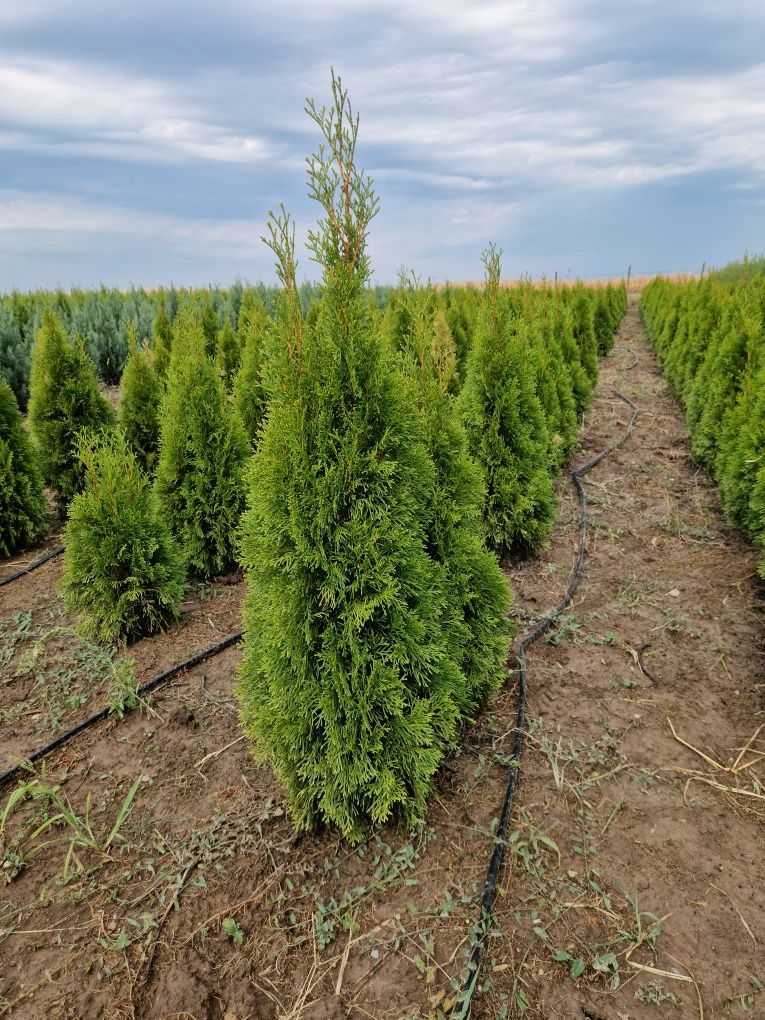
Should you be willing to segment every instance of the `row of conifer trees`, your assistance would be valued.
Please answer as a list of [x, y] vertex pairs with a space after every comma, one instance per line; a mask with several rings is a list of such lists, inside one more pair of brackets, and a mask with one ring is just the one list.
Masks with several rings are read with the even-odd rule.
[[45, 313], [34, 351], [28, 424], [42, 473], [67, 519], [63, 595], [91, 633], [126, 640], [162, 629], [178, 616], [187, 578], [209, 579], [240, 563], [248, 581], [239, 692], [243, 723], [257, 754], [269, 761], [282, 781], [297, 825], [331, 824], [353, 839], [370, 821], [421, 819], [432, 778], [463, 721], [471, 719], [505, 674], [510, 593], [497, 556], [535, 549], [545, 539], [554, 518], [553, 478], [568, 458], [597, 376], [599, 353], [607, 353], [626, 300], [624, 288], [501, 287], [499, 251], [486, 251], [484, 289], [399, 287], [383, 314], [369, 292], [368, 226], [378, 207], [371, 183], [354, 163], [358, 125], [339, 81], [333, 77], [331, 105], [307, 107], [325, 142], [309, 162], [309, 191], [324, 214], [308, 242], [322, 271], [321, 296], [305, 316], [296, 277], [293, 227], [284, 212], [270, 220], [268, 240], [282, 288], [273, 318], [256, 298], [210, 340], [199, 307], [189, 299], [172, 324], [154, 323], [151, 349], [131, 337], [118, 420], [99, 392], [94, 369], [82, 343], [70, 340], [54, 312]]
[[[659, 277], [644, 290], [641, 307], [648, 333], [668, 383], [685, 405], [694, 458], [715, 476], [726, 515], [765, 550], [765, 276], [744, 276], [733, 282], [726, 276], [712, 275], [704, 280], [675, 283]], [[765, 555], [759, 568], [765, 578]]]

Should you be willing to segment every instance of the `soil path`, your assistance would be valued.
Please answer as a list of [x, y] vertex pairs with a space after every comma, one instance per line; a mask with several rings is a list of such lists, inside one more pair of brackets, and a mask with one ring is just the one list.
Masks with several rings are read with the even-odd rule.
[[[755, 584], [756, 554], [722, 519], [714, 486], [691, 462], [681, 411], [660, 377], [633, 301], [602, 375], [575, 460], [584, 463], [623, 434], [630, 410], [612, 394], [618, 387], [642, 407], [632, 438], [586, 477], [591, 525], [584, 576], [573, 604], [552, 634], [529, 653], [529, 730], [496, 913], [473, 1010], [475, 1020], [528, 1016], [572, 1020], [654, 1020], [665, 1017], [765, 1017], [765, 897], [762, 862], [765, 767], [763, 656], [765, 617]], [[78, 845], [67, 860], [72, 835], [34, 852], [35, 807], [14, 811], [0, 847], [0, 1018], [213, 1018], [217, 1020], [315, 1020], [346, 1017], [397, 1020], [450, 1015], [470, 942], [504, 785], [516, 704], [512, 683], [490, 704], [440, 774], [425, 826], [412, 835], [384, 827], [355, 849], [329, 834], [295, 834], [270, 769], [258, 767], [241, 739], [233, 693], [239, 651], [234, 648], [158, 691], [151, 708], [85, 733], [45, 765], [81, 816], [90, 798], [90, 823], [102, 853]], [[521, 632], [559, 601], [571, 571], [579, 528], [571, 481], [561, 478], [558, 525], [541, 556], [509, 569]], [[140, 668], [158, 668], [202, 635], [183, 630], [141, 650]], [[42, 600], [38, 611], [58, 615], [54, 568], [28, 588], [15, 588], [13, 613], [30, 607], [23, 594]], [[191, 627], [230, 624], [240, 586], [211, 600], [222, 614], [209, 615], [207, 597], [191, 611]], [[102, 845], [135, 778], [142, 779], [134, 803], [110, 848]]]
[[[642, 407], [632, 438], [587, 477], [590, 527], [583, 582], [553, 642], [539, 643], [529, 656], [529, 711], [533, 721], [517, 808], [530, 822], [517, 828], [523, 840], [535, 825], [557, 843], [562, 860], [543, 852], [528, 868], [516, 853], [508, 894], [499, 911], [503, 948], [494, 953], [495, 967], [508, 962], [513, 982], [493, 981], [517, 1010], [528, 1000], [533, 1016], [619, 1020], [668, 1015], [706, 1017], [765, 1015], [765, 895], [762, 858], [765, 728], [749, 745], [753, 753], [739, 753], [765, 721], [765, 615], [755, 576], [757, 557], [741, 535], [724, 522], [713, 482], [692, 463], [681, 408], [661, 378], [633, 297], [611, 357], [602, 366], [596, 400], [585, 424], [581, 462], [605, 447], [624, 429], [629, 409], [612, 397], [616, 387]], [[549, 579], [564, 567], [576, 507], [569, 489], [549, 553], [512, 573], [519, 606], [546, 609], [553, 601]], [[527, 939], [528, 919], [515, 920], [519, 896], [537, 912], [538, 941]], [[548, 945], [573, 959], [551, 964]], [[580, 961], [586, 972], [576, 983], [566, 976]], [[668, 977], [635, 968], [634, 963], [677, 975]], [[649, 957], [631, 948], [641, 941]], [[488, 1003], [479, 1016], [494, 1015]]]

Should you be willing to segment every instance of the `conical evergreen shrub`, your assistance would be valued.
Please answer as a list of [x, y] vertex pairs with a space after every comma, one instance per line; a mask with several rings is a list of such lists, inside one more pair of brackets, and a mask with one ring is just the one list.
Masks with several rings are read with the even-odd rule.
[[506, 294], [500, 287], [500, 253], [492, 246], [483, 254], [487, 276], [482, 313], [477, 326], [467, 368], [467, 378], [460, 396], [460, 406], [471, 452], [484, 472], [487, 489], [484, 516], [488, 544], [501, 555], [535, 549], [550, 531], [554, 520], [555, 498], [548, 466], [549, 439], [544, 412], [535, 391], [535, 372], [529, 368], [533, 361], [526, 346], [523, 331], [509, 309]]
[[243, 468], [250, 449], [238, 414], [227, 401], [222, 382], [205, 350], [205, 333], [191, 308], [182, 309], [176, 324], [166, 394], [162, 405], [160, 447], [156, 479], [156, 490], [171, 530], [179, 544], [189, 573], [195, 578], [209, 579], [234, 567], [236, 534], [244, 503]]
[[161, 516], [150, 482], [121, 434], [117, 432], [96, 443], [85, 440], [79, 450], [85, 470], [85, 487], [70, 503], [64, 538], [64, 567], [61, 590], [67, 608], [79, 616], [82, 630], [90, 636], [105, 640], [128, 641], [163, 630], [178, 617], [185, 590], [184, 573], [178, 548]]
[[28, 385], [31, 360], [29, 347], [16, 320], [12, 307], [4, 301], [0, 301], [0, 380], [4, 379], [10, 386], [13, 391], [20, 409], [26, 410], [28, 399]]
[[164, 294], [160, 293], [157, 312], [153, 321], [151, 347], [152, 351], [154, 368], [160, 380], [164, 382], [169, 367], [172, 344], [173, 328], [165, 308]]
[[[267, 395], [264, 376], [267, 352], [274, 323], [260, 299], [254, 298], [245, 305], [243, 301], [237, 330], [241, 351], [240, 365], [233, 383], [233, 397], [234, 405], [242, 421], [246, 434], [252, 445], [257, 443], [261, 423], [265, 416], [267, 405]], [[311, 307], [318, 307], [317, 301]]]
[[12, 389], [5, 380], [0, 379], [0, 557], [5, 558], [33, 543], [45, 530], [48, 520], [48, 511], [43, 491], [42, 480], [33, 449], [23, 425], [22, 418]]
[[114, 429], [115, 415], [110, 405], [100, 394], [94, 366], [81, 344], [70, 343], [60, 322], [52, 311], [46, 309], [43, 313], [41, 326], [33, 352], [30, 388], [29, 418], [31, 434], [37, 450], [44, 481], [54, 492], [59, 513], [63, 516], [70, 501], [83, 486], [84, 470], [77, 451], [83, 430], [101, 433]]
[[228, 317], [223, 326], [218, 332], [217, 338], [216, 361], [217, 370], [223, 381], [226, 392], [230, 392], [232, 388], [234, 379], [241, 359], [241, 350], [237, 334], [234, 330]]
[[481, 471], [469, 455], [467, 437], [451, 390], [457, 364], [455, 345], [444, 314], [439, 308], [432, 317], [420, 294], [411, 296], [412, 324], [405, 356], [421, 416], [425, 445], [433, 465], [427, 544], [431, 557], [445, 569], [447, 602], [442, 621], [452, 657], [459, 664], [467, 683], [465, 701], [459, 705], [463, 714], [470, 717], [505, 680], [510, 630], [507, 619], [510, 602], [509, 588], [495, 557], [485, 546], [482, 517], [486, 493]]
[[370, 270], [365, 250], [368, 225], [378, 206], [369, 181], [354, 165], [357, 126], [338, 78], [332, 78], [333, 103], [329, 110], [308, 107], [328, 146], [309, 161], [309, 188], [327, 213], [308, 240], [323, 271], [323, 298], [315, 330], [304, 331], [295, 277], [294, 238], [284, 217], [271, 224], [271, 239], [284, 289], [276, 329], [279, 359], [268, 372], [271, 387], [268, 416], [249, 471], [248, 508], [242, 527], [242, 558], [250, 591], [244, 607], [245, 645], [239, 690], [243, 723], [259, 755], [269, 759], [284, 787], [297, 826], [333, 825], [350, 838], [359, 838], [366, 824], [394, 818], [410, 824], [423, 818], [427, 793], [446, 746], [455, 740], [458, 705], [465, 700], [464, 679], [449, 655], [441, 620], [446, 599], [444, 570], [429, 557], [424, 546], [427, 505], [433, 470], [421, 438], [419, 418], [407, 386], [370, 326], [365, 286]]
[[122, 377], [119, 421], [126, 440], [143, 470], [150, 475], [155, 471], [158, 457], [160, 426], [160, 408], [164, 389], [160, 379], [152, 364], [152, 353], [145, 347], [138, 348], [134, 326], [129, 331], [129, 354]]
[[570, 297], [569, 302], [572, 315], [572, 325], [573, 335], [579, 349], [581, 363], [593, 388], [598, 378], [598, 343], [595, 331], [594, 320], [593, 300], [592, 295], [583, 285], [577, 284], [570, 292], [566, 291], [566, 297]]

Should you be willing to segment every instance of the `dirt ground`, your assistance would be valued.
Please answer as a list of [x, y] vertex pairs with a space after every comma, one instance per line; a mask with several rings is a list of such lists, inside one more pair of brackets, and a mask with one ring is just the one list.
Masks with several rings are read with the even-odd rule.
[[[761, 865], [765, 791], [764, 603], [755, 576], [757, 555], [722, 519], [714, 487], [692, 464], [680, 409], [659, 376], [632, 298], [614, 350], [605, 363], [575, 462], [585, 462], [623, 433], [630, 409], [612, 393], [616, 386], [641, 406], [632, 438], [588, 476], [590, 528], [584, 578], [573, 603], [552, 633], [529, 652], [529, 728], [497, 905], [472, 1014], [477, 1019], [520, 1017], [611, 1019], [765, 1017], [765, 899]], [[513, 684], [492, 702], [441, 771], [425, 825], [414, 833], [380, 828], [356, 849], [331, 835], [295, 833], [270, 770], [255, 763], [239, 733], [233, 691], [238, 652], [233, 648], [161, 689], [142, 710], [110, 720], [70, 743], [38, 772], [37, 799], [12, 809], [5, 827], [0, 885], [0, 1016], [18, 1018], [286, 1020], [352, 1017], [379, 1020], [449, 1016], [458, 994], [504, 789], [516, 705]], [[115, 658], [133, 657], [141, 679], [236, 628], [241, 583], [193, 593], [185, 621], [167, 637], [99, 658], [66, 632], [44, 638], [53, 627], [69, 628], [53, 589], [60, 563], [0, 590], [0, 711], [1, 769], [18, 751], [49, 739], [54, 729], [103, 704]], [[557, 528], [540, 556], [508, 570], [521, 632], [558, 602], [576, 554], [577, 522], [573, 487], [563, 477]], [[68, 675], [63, 719], [49, 710], [47, 689], [60, 683]], [[68, 823], [35, 830], [71, 807]], [[24, 658], [42, 641], [33, 669]], [[67, 707], [84, 692], [88, 705]], [[29, 717], [17, 707], [32, 700]]]

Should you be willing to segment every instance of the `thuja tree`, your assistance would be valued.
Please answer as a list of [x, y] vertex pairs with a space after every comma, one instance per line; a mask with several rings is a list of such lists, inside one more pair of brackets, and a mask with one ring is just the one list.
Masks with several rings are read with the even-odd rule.
[[163, 382], [166, 378], [170, 360], [173, 328], [165, 309], [164, 295], [160, 294], [158, 308], [153, 322], [151, 344], [154, 366], [158, 376]]
[[216, 366], [227, 393], [231, 390], [241, 357], [241, 349], [238, 337], [228, 317], [217, 335]]
[[21, 409], [26, 410], [28, 396], [28, 380], [31, 360], [29, 347], [16, 320], [12, 307], [4, 301], [0, 303], [0, 379], [4, 379], [10, 386]]
[[267, 398], [264, 377], [266, 354], [270, 340], [273, 322], [262, 302], [248, 291], [242, 301], [237, 332], [241, 353], [239, 368], [233, 382], [233, 400], [244, 426], [246, 434], [253, 445], [257, 442], [261, 423], [266, 415]]
[[35, 541], [44, 531], [48, 521], [48, 513], [43, 491], [42, 479], [30, 441], [24, 428], [22, 418], [12, 389], [5, 380], [0, 379], [0, 557], [7, 557]]
[[159, 377], [153, 366], [151, 352], [144, 346], [138, 347], [134, 325], [128, 327], [129, 354], [122, 377], [119, 419], [125, 438], [143, 470], [151, 474], [155, 471], [158, 454], [160, 425], [159, 418], [163, 387]]
[[450, 655], [441, 620], [446, 599], [444, 570], [425, 552], [425, 523], [433, 469], [421, 439], [419, 418], [403, 379], [370, 327], [365, 285], [371, 271], [366, 253], [367, 228], [378, 207], [370, 181], [354, 163], [358, 125], [340, 82], [332, 75], [332, 103], [328, 110], [309, 102], [308, 111], [321, 130], [327, 143], [309, 161], [309, 191], [326, 213], [308, 242], [323, 271], [323, 299], [314, 331], [304, 331], [295, 279], [294, 236], [284, 215], [271, 222], [270, 244], [276, 255], [283, 291], [276, 327], [280, 360], [269, 368], [270, 410], [250, 470], [241, 549], [249, 590], [244, 609], [245, 645], [239, 690], [243, 724], [258, 754], [270, 760], [285, 789], [296, 824], [303, 828], [325, 823], [356, 839], [368, 822], [421, 820], [434, 773], [454, 736], [465, 681]]
[[70, 504], [64, 537], [65, 549], [61, 589], [67, 608], [78, 615], [83, 632], [100, 639], [126, 641], [161, 631], [178, 618], [185, 591], [185, 578], [179, 549], [161, 515], [151, 484], [121, 433], [117, 432], [97, 443], [85, 438], [79, 451], [85, 471], [85, 487]]
[[84, 470], [77, 451], [80, 436], [84, 429], [99, 433], [114, 429], [115, 415], [110, 405], [100, 394], [94, 366], [81, 343], [71, 343], [56, 315], [51, 310], [45, 310], [33, 353], [30, 388], [29, 418], [31, 433], [37, 449], [44, 480], [54, 490], [58, 511], [63, 515], [69, 502], [82, 487], [84, 480]]
[[166, 391], [161, 411], [160, 450], [157, 469], [156, 489], [167, 520], [181, 548], [188, 571], [196, 578], [209, 579], [231, 568], [235, 562], [235, 537], [244, 503], [242, 470], [250, 449], [239, 416], [229, 403], [213, 362], [205, 351], [206, 336], [191, 306], [181, 310], [176, 325]]
[[511, 314], [506, 296], [500, 287], [501, 254], [492, 244], [483, 255], [487, 276], [482, 308], [467, 366], [466, 382], [460, 395], [460, 406], [472, 455], [483, 469], [487, 486], [484, 514], [487, 542], [500, 554], [535, 549], [546, 536], [554, 521], [555, 499], [549, 469], [549, 439], [544, 412], [535, 390], [535, 367], [518, 322]]
[[425, 444], [434, 468], [428, 498], [427, 548], [431, 556], [445, 570], [447, 602], [444, 614], [444, 626], [452, 657], [458, 662], [466, 681], [466, 697], [460, 708], [467, 715], [472, 714], [505, 679], [509, 637], [507, 614], [510, 602], [510, 591], [495, 556], [485, 546], [482, 515], [486, 493], [482, 472], [470, 456], [466, 436], [452, 390], [457, 368], [456, 348], [444, 312], [438, 308], [432, 316], [420, 293], [412, 292], [409, 302], [411, 326], [404, 353], [420, 414]]

